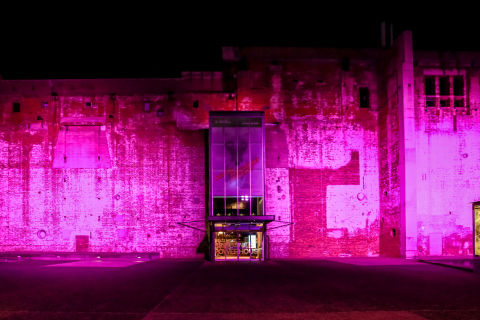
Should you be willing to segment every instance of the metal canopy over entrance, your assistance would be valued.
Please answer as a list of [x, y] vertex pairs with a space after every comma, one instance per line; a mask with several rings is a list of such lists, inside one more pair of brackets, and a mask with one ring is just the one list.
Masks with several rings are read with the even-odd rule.
[[262, 260], [268, 257], [268, 253], [265, 249], [266, 224], [275, 218], [265, 215], [264, 190], [264, 164], [265, 160], [264, 117], [263, 112], [210, 112], [209, 146], [209, 223], [210, 255], [215, 261], [240, 260]]

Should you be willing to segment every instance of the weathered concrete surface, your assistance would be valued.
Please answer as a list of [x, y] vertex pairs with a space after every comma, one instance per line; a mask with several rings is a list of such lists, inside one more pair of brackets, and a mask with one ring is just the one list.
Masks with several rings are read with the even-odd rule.
[[[52, 80], [0, 81], [0, 251], [64, 251], [159, 252], [162, 257], [198, 257], [205, 251], [205, 232], [179, 226], [178, 222], [195, 220], [199, 229], [203, 229], [206, 210], [205, 138], [210, 111], [264, 111], [266, 122], [265, 212], [277, 218], [269, 227], [270, 257], [379, 256], [467, 256], [472, 254], [472, 202], [480, 200], [480, 132], [477, 125], [480, 120], [479, 54], [414, 52], [405, 40], [389, 51], [298, 48], [245, 48], [239, 51], [246, 65], [226, 72], [189, 72], [176, 79]], [[425, 107], [424, 75], [438, 77], [463, 75], [465, 79], [465, 107]], [[370, 108], [360, 108], [360, 88], [369, 88]], [[20, 107], [20, 112], [13, 112], [14, 105]]]
[[[238, 97], [240, 110], [252, 110], [264, 106], [267, 121], [266, 136], [266, 203], [269, 214], [275, 215], [277, 220], [291, 222], [290, 226], [270, 231], [270, 252], [273, 257], [365, 256], [375, 256], [379, 254], [378, 147], [377, 120], [377, 93], [376, 70], [372, 67], [375, 57], [351, 52], [350, 70], [340, 70], [342, 52], [287, 48], [279, 49], [253, 48], [245, 50], [249, 71], [240, 72], [238, 80]], [[358, 87], [369, 87], [371, 94], [370, 109], [359, 109]], [[298, 59], [292, 58], [297, 53]]]
[[[88, 236], [87, 252], [115, 252], [150, 251], [161, 252], [162, 256], [188, 257], [196, 256], [197, 249], [204, 236], [201, 232], [179, 226], [176, 222], [201, 219], [205, 212], [205, 200], [204, 130], [184, 131], [173, 119], [168, 103], [151, 102], [151, 112], [144, 112], [144, 98], [127, 97], [44, 97], [15, 99], [9, 96], [2, 101], [1, 157], [0, 228], [1, 232], [0, 251], [76, 251], [76, 236]], [[101, 126], [91, 126], [94, 137], [77, 130], [90, 127], [64, 124], [65, 119], [74, 119], [81, 124], [93, 117], [103, 119]], [[21, 104], [21, 113], [11, 113], [11, 102], [18, 100]], [[110, 158], [107, 164], [90, 167], [87, 165], [96, 161], [101, 162], [106, 154]], [[156, 116], [157, 108], [165, 108], [166, 115]], [[41, 107], [41, 101], [49, 101], [48, 107]], [[53, 165], [58, 157], [60, 165]]]
[[[268, 59], [252, 55], [249, 72], [239, 71], [237, 81], [237, 96], [220, 92], [225, 85], [216, 73], [185, 74], [183, 78], [169, 81], [121, 80], [56, 80], [50, 83], [39, 81], [2, 81], [1, 120], [2, 182], [0, 227], [2, 231], [0, 250], [43, 251], [159, 251], [163, 257], [193, 257], [200, 253], [204, 236], [202, 232], [179, 227], [177, 222], [205, 219], [205, 131], [208, 126], [208, 112], [212, 110], [265, 111], [267, 121], [266, 178], [266, 209], [279, 221], [291, 224], [270, 232], [270, 253], [272, 257], [360, 255], [378, 255], [378, 213], [377, 106], [375, 71], [371, 57], [364, 54], [351, 63], [351, 70], [340, 71], [340, 58], [333, 59], [331, 52], [317, 51], [325, 56], [319, 60], [306, 54], [304, 61], [282, 60], [274, 67]], [[358, 86], [370, 87], [371, 109], [359, 109]], [[12, 112], [12, 104], [20, 103], [20, 112]], [[301, 231], [308, 225], [316, 226], [308, 234]], [[280, 55], [291, 55], [288, 50]]]
[[[417, 170], [416, 177], [417, 191], [420, 196], [417, 200], [417, 237], [418, 256], [473, 256], [472, 232], [472, 202], [480, 201], [480, 156], [479, 101], [480, 97], [478, 69], [472, 67], [479, 59], [478, 54], [468, 53], [455, 53], [443, 55], [436, 55], [431, 53], [417, 52], [416, 57], [418, 66], [415, 71], [415, 126], [417, 155], [416, 160]], [[451, 77], [463, 74], [465, 107], [426, 107], [424, 77], [433, 76], [438, 78], [444, 76]], [[452, 58], [456, 59], [454, 64]]]

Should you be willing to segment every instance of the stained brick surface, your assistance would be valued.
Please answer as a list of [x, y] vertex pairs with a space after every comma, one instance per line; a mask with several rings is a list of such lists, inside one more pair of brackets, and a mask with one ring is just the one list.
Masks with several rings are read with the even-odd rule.
[[[142, 111], [143, 101], [132, 97], [117, 97], [115, 101], [107, 97], [61, 97], [56, 102], [50, 97], [32, 98], [22, 97], [20, 100], [22, 111], [19, 115], [9, 113], [10, 98], [2, 101], [2, 120], [1, 219], [1, 250], [34, 251], [75, 251], [75, 235], [87, 235], [89, 239], [89, 251], [159, 251], [162, 256], [183, 257], [196, 256], [196, 250], [204, 236], [201, 232], [179, 226], [177, 222], [195, 220], [205, 215], [205, 201], [204, 130], [183, 130], [171, 120], [156, 116], [155, 111], [147, 113]], [[65, 116], [82, 118], [112, 114], [112, 118], [106, 117], [105, 129], [112, 166], [107, 169], [94, 169], [76, 168], [52, 169], [52, 163], [55, 155], [64, 151], [56, 149], [61, 125], [54, 121], [56, 112], [61, 120]], [[97, 105], [92, 108], [80, 102], [95, 100]], [[80, 140], [76, 143], [93, 145], [92, 139]], [[41, 109], [40, 101], [49, 101], [49, 108]], [[36, 235], [40, 229], [46, 232], [45, 238], [41, 239]], [[45, 120], [35, 121], [37, 113]]]
[[[88, 236], [88, 251], [130, 252], [155, 251], [163, 257], [200, 257], [205, 238], [205, 232], [180, 226], [178, 222], [195, 221], [199, 229], [205, 228], [206, 202], [205, 138], [210, 111], [264, 111], [266, 123], [265, 178], [265, 212], [276, 217], [269, 225], [270, 257], [367, 256], [403, 256], [405, 252], [406, 222], [416, 220], [417, 255], [468, 255], [472, 253], [471, 202], [480, 200], [480, 149], [478, 72], [471, 68], [471, 62], [479, 57], [458, 55], [460, 65], [439, 68], [451, 60], [428, 53], [415, 53], [413, 129], [416, 152], [416, 160], [402, 158], [402, 131], [407, 123], [399, 105], [399, 95], [407, 92], [399, 85], [396, 71], [403, 62], [396, 51], [348, 50], [292, 48], [247, 48], [240, 52], [246, 56], [247, 69], [242, 69], [233, 78], [219, 72], [184, 73], [179, 79], [123, 80], [0, 80], [0, 251], [75, 251], [77, 236]], [[467, 105], [464, 109], [424, 107], [423, 72], [444, 71], [452, 72], [469, 71], [466, 76]], [[71, 157], [86, 157], [109, 155], [109, 162], [86, 167], [69, 165], [62, 155], [65, 138], [60, 137], [66, 125], [74, 121], [85, 122], [100, 121], [102, 136], [96, 143], [93, 134], [79, 134], [70, 142], [80, 148]], [[406, 169], [415, 174], [417, 195], [414, 206], [405, 206], [405, 187], [402, 183]], [[359, 90], [362, 86], [370, 90], [370, 108], [359, 108]], [[350, 58], [350, 68], [342, 71], [341, 60]], [[13, 103], [20, 103], [20, 112], [13, 112]]]
[[[472, 202], [480, 201], [480, 151], [479, 104], [480, 94], [478, 81], [479, 77], [478, 71], [472, 67], [472, 63], [480, 58], [479, 54], [465, 53], [454, 53], [442, 56], [419, 52], [418, 59], [422, 62], [415, 74], [415, 80], [418, 84], [415, 91], [417, 150], [417, 187], [422, 197], [418, 202], [417, 219], [418, 243], [418, 254], [422, 256], [430, 255], [469, 256], [473, 255], [472, 230]], [[447, 107], [426, 107], [423, 82], [425, 74], [450, 75], [461, 74], [465, 72], [465, 87], [466, 103], [463, 108]], [[458, 59], [455, 64], [452, 59]]]

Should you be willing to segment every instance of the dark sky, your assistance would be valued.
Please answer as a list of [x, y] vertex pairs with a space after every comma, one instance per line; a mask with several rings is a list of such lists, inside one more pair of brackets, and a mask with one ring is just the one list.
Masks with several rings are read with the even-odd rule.
[[[380, 47], [380, 24], [383, 19], [376, 17], [336, 18], [324, 13], [320, 17], [317, 12], [310, 14], [308, 8], [297, 11], [286, 9], [279, 13], [261, 11], [257, 14], [244, 14], [241, 10], [235, 14], [226, 13], [205, 15], [201, 14], [176, 14], [172, 11], [146, 8], [142, 10], [127, 10], [120, 14], [108, 11], [84, 10], [77, 14], [51, 13], [46, 16], [40, 14], [34, 17], [16, 16], [1, 30], [3, 50], [0, 59], [0, 73], [4, 79], [25, 78], [93, 78], [138, 77], [175, 77], [183, 70], [221, 70], [221, 47], [226, 45], [245, 46], [297, 46], [357, 48]], [[405, 29], [412, 29], [415, 49], [462, 50], [480, 50], [480, 43], [476, 34], [479, 30], [474, 21], [460, 17], [446, 21], [441, 19], [422, 19], [388, 20], [393, 23], [395, 34]]]

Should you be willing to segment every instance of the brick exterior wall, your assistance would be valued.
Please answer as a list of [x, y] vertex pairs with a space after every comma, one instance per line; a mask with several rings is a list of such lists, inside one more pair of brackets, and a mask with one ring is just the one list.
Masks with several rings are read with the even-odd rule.
[[391, 62], [395, 58], [391, 56], [382, 61], [380, 69], [387, 70], [382, 76], [380, 84], [380, 103], [378, 113], [378, 129], [379, 147], [378, 151], [379, 163], [379, 188], [380, 210], [380, 229], [379, 236], [380, 252], [382, 256], [386, 256], [401, 257], [400, 238], [404, 236], [401, 232], [400, 197], [401, 190], [399, 166], [400, 156], [399, 149], [401, 145], [399, 127], [398, 91], [395, 67]]
[[[196, 251], [204, 236], [201, 232], [179, 226], [177, 222], [200, 219], [205, 216], [205, 137], [204, 130], [182, 130], [172, 121], [156, 116], [155, 112], [143, 112], [143, 100], [133, 97], [118, 97], [114, 100], [104, 96], [97, 97], [59, 97], [57, 101], [49, 97], [2, 99], [1, 181], [0, 202], [1, 206], [0, 225], [1, 232], [0, 251], [75, 251], [75, 236], [84, 235], [89, 237], [89, 251], [100, 252], [139, 252], [150, 251], [159, 252], [164, 257], [191, 257], [197, 255]], [[66, 115], [88, 116], [108, 114], [114, 117], [106, 119], [105, 128], [112, 167], [104, 169], [87, 169], [77, 168], [53, 169], [52, 164], [55, 154], [63, 151], [55, 148], [60, 133], [59, 126], [54, 120], [56, 111]], [[12, 115], [10, 107], [13, 101], [19, 101], [22, 112]], [[93, 108], [85, 106], [84, 100], [94, 100], [97, 105]], [[47, 235], [41, 239], [37, 233], [43, 229]], [[47, 108], [41, 108], [42, 101], [50, 101]], [[35, 120], [38, 114], [43, 120]]]
[[[262, 48], [255, 48], [246, 50], [248, 70], [239, 74], [239, 106], [242, 111], [262, 107], [270, 124], [266, 130], [266, 164], [267, 168], [266, 203], [268, 213], [276, 216], [277, 222], [270, 223], [270, 227], [279, 227], [269, 232], [271, 257], [373, 256], [379, 255], [379, 216], [378, 185], [377, 80], [372, 57], [364, 53], [357, 56], [351, 52], [338, 52], [292, 49], [273, 50]], [[369, 109], [359, 109], [359, 87], [368, 87], [371, 93], [371, 105]], [[351, 54], [350, 70], [341, 70], [342, 54]], [[293, 222], [290, 226], [281, 227], [279, 221]], [[292, 59], [298, 54], [305, 59]], [[325, 59], [314, 59], [320, 55]]]
[[[0, 80], [0, 251], [74, 251], [78, 249], [94, 252], [159, 252], [162, 257], [201, 257], [205, 248], [206, 232], [182, 226], [177, 222], [195, 221], [196, 228], [204, 229], [206, 215], [205, 156], [209, 111], [264, 111], [266, 123], [265, 214], [276, 216], [268, 226], [269, 252], [272, 258], [342, 256], [406, 256], [406, 250], [415, 255], [472, 255], [471, 202], [479, 200], [480, 179], [479, 78], [480, 55], [461, 54], [445, 57], [423, 52], [414, 53], [414, 109], [403, 111], [407, 82], [399, 83], [398, 72], [409, 68], [401, 58], [401, 47], [386, 51], [291, 48], [244, 48], [238, 52], [246, 58], [225, 72], [185, 73], [179, 79], [57, 80]], [[424, 73], [434, 72], [466, 72], [467, 108], [426, 108], [423, 87]], [[78, 121], [100, 121], [98, 132], [106, 142], [99, 150], [91, 133], [76, 133], [77, 157], [88, 157], [98, 151], [100, 163], [94, 168], [76, 168], [70, 158], [61, 160], [68, 138], [62, 137], [69, 118]], [[406, 130], [414, 131], [415, 160], [410, 159], [403, 140]], [[409, 205], [405, 176], [414, 173], [416, 201]], [[359, 88], [369, 88], [370, 108], [360, 108]], [[19, 102], [20, 112], [13, 112], [14, 104]], [[416, 249], [412, 252], [411, 242], [416, 242]], [[60, 167], [52, 168], [55, 158]], [[106, 149], [110, 160], [104, 160]]]
[[[475, 66], [480, 63], [480, 55], [472, 53], [455, 53], [442, 55], [428, 52], [418, 52], [416, 55], [418, 63], [415, 74], [415, 80], [417, 84], [415, 93], [417, 149], [419, 153], [417, 157], [417, 180], [418, 192], [423, 196], [418, 202], [417, 222], [418, 228], [418, 256], [436, 255], [453, 256], [473, 256], [472, 231], [472, 202], [480, 201], [480, 129], [478, 125], [480, 120], [480, 109], [479, 70]], [[464, 73], [466, 99], [464, 108], [446, 107], [427, 107], [425, 103], [424, 77], [433, 74], [439, 76], [457, 75]]]

